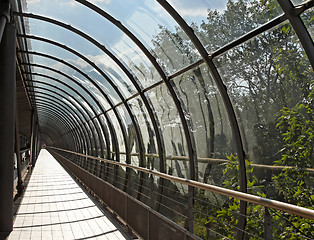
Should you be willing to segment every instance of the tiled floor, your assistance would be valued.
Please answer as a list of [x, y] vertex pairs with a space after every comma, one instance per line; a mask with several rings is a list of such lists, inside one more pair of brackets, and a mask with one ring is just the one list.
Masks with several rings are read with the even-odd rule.
[[101, 211], [70, 176], [50, 154], [47, 150], [41, 150], [36, 164], [16, 218], [13, 231], [8, 238], [9, 240], [22, 239], [46, 239], [44, 240], [53, 239], [59, 240], [66, 239], [107, 239], [111, 240], [120, 239], [130, 239], [123, 230], [119, 230], [107, 214]]

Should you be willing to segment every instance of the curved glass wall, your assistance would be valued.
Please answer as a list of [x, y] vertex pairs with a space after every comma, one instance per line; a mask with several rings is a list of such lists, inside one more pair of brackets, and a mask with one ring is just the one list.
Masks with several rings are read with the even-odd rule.
[[[313, 208], [313, 97], [314, 61], [313, 50], [313, 3], [306, 1], [271, 1], [259, 0], [187, 1], [169, 0], [117, 1], [49, 0], [31, 1], [22, 2], [23, 9], [13, 11], [14, 22], [18, 27], [18, 61], [34, 108], [39, 108], [37, 113], [44, 140], [57, 147], [73, 151], [65, 153], [69, 159], [92, 174], [125, 192], [199, 237], [206, 239], [254, 239], [263, 238], [264, 223], [261, 219], [267, 214], [267, 208], [192, 187], [132, 168], [141, 167], [176, 177], [268, 198], [308, 208]], [[272, 233], [274, 238], [292, 238], [298, 236], [311, 239], [313, 221], [270, 209], [269, 214], [276, 222]], [[103, 158], [130, 165], [120, 166], [104, 162]], [[86, 156], [74, 157], [74, 151], [98, 157], [97, 159]]]

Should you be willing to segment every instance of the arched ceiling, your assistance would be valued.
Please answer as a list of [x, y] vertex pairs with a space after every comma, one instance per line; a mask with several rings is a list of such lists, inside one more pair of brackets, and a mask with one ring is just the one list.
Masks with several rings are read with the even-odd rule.
[[[157, 170], [164, 172], [169, 168], [168, 160], [172, 158], [187, 161], [179, 164], [185, 171], [177, 170], [175, 174], [196, 180], [207, 174], [201, 159], [224, 159], [234, 153], [239, 166], [240, 191], [246, 191], [247, 185], [245, 169], [245, 157], [258, 161], [259, 137], [256, 132], [267, 120], [261, 120], [266, 113], [259, 105], [276, 100], [259, 98], [258, 93], [271, 86], [263, 83], [277, 78], [274, 54], [279, 47], [270, 50], [274, 41], [284, 45], [283, 38], [277, 39], [278, 29], [294, 29], [291, 39], [306, 59], [304, 64], [310, 69], [313, 64], [313, 41], [303, 16], [313, 8], [313, 2], [296, 1], [295, 5], [280, 0], [269, 6], [258, 1], [195, 1], [159, 0], [127, 1], [99, 0], [95, 1], [73, 0], [22, 0], [12, 2], [13, 20], [17, 26], [18, 63], [32, 108], [37, 112], [39, 127], [45, 142], [74, 151], [149, 167], [148, 154], [155, 154], [158, 158]], [[257, 116], [252, 124], [251, 115]]]

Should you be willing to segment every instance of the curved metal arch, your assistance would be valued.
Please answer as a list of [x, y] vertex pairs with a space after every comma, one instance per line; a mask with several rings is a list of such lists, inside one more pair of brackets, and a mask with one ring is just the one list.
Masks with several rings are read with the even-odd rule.
[[[100, 121], [98, 118], [98, 115], [94, 109], [92, 104], [86, 100], [86, 99], [79, 91], [75, 89], [71, 86], [70, 85], [55, 78], [44, 74], [41, 74], [32, 72], [30, 73], [24, 73], [27, 74], [35, 76], [40, 76], [57, 82], [65, 86], [70, 89], [83, 99], [86, 103], [92, 110], [97, 120]], [[103, 157], [104, 146], [103, 145], [101, 137], [101, 134], [92, 119], [92, 117], [91, 116], [91, 121], [92, 121], [95, 128], [95, 131], [97, 131], [97, 133], [100, 145], [101, 153], [101, 157]], [[37, 81], [33, 80], [32, 82], [44, 84], [55, 88], [59, 90], [61, 90], [60, 88], [55, 86], [51, 84], [40, 81]], [[99, 102], [97, 101], [89, 91], [85, 90], [85, 88], [81, 88], [84, 89], [87, 94], [87, 95], [91, 96], [94, 102], [98, 106], [100, 106]], [[81, 84], [77, 84], [81, 87], [83, 86]]]
[[[121, 67], [122, 66], [124, 72], [129, 78], [139, 93], [140, 96], [143, 101], [146, 108], [150, 117], [154, 129], [157, 142], [157, 145], [160, 162], [161, 169], [159, 170], [164, 173], [165, 159], [165, 155], [164, 148], [165, 150], [163, 139], [161, 136], [160, 129], [161, 129], [156, 119], [157, 119], [154, 112], [151, 107], [151, 105], [146, 97], [142, 91], [141, 88], [135, 80], [132, 74], [120, 63], [117, 64]], [[51, 44], [61, 47], [71, 52], [79, 57], [79, 58], [86, 59], [86, 58], [72, 49], [66, 46], [48, 39], [41, 38], [41, 37], [25, 35], [19, 35], [22, 37], [26, 37], [38, 40], [44, 41]], [[127, 104], [124, 101], [124, 105], [126, 106], [127, 111], [128, 111], [132, 121], [136, 121], [135, 118], [132, 120], [133, 113], [131, 114], [130, 115], [130, 110]], [[141, 130], [137, 129], [137, 124], [133, 123], [138, 136], [140, 136], [140, 131]], [[119, 93], [119, 91], [116, 91], [119, 95], [121, 99], [122, 97]], [[115, 62], [119, 61], [120, 60], [116, 59]], [[94, 66], [95, 69], [98, 66]], [[140, 146], [144, 144], [140, 143]], [[143, 158], [143, 162], [144, 164], [144, 160]], [[84, 60], [87, 61], [89, 60]], [[113, 86], [111, 83], [110, 84]]]
[[[190, 39], [204, 60], [210, 70], [224, 103], [228, 116], [233, 134], [236, 144], [237, 151], [238, 157], [239, 175], [240, 181], [240, 191], [247, 192], [247, 181], [245, 161], [245, 153], [239, 126], [230, 98], [227, 92], [227, 89], [223, 82], [221, 77], [217, 69], [205, 48], [195, 34], [193, 30], [186, 22], [169, 3], [165, 0], [156, 0], [172, 17], [180, 26], [186, 34]], [[241, 215], [239, 219], [239, 228], [244, 230], [246, 223], [246, 217], [245, 219], [247, 205], [245, 201], [240, 201], [240, 211]], [[238, 231], [237, 238], [242, 240], [244, 232], [243, 231]]]
[[[70, 141], [67, 137], [66, 139], [64, 138], [59, 138], [56, 136], [54, 140], [56, 146], [57, 145], [63, 145], [61, 146], [68, 148], [72, 148], [70, 147], [69, 146]], [[44, 128], [45, 133], [49, 132], [51, 135], [52, 131], [51, 133], [52, 129], [56, 126], [54, 124], [50, 124], [49, 122], [48, 126], [46, 123], [47, 128]], [[56, 119], [55, 121], [57, 121]]]
[[[41, 107], [42, 110], [42, 108], [51, 110], [56, 112], [57, 115], [60, 116], [61, 119], [67, 123], [69, 127], [65, 133], [62, 134], [65, 134], [76, 129], [76, 127], [73, 122], [72, 119], [72, 118], [66, 116], [68, 115], [63, 115], [61, 111], [56, 107], [52, 105], [51, 106], [48, 102], [35, 100], [37, 101], [37, 105]], [[38, 117], [40, 117], [39, 114]]]
[[[113, 54], [97, 41], [88, 35], [81, 31], [71, 26], [57, 20], [37, 15], [33, 14], [15, 12], [12, 14], [19, 16], [32, 18], [51, 23], [64, 28], [70, 31], [75, 33], [90, 42], [101, 50], [117, 63], [120, 68], [125, 72], [127, 76], [131, 77], [131, 79], [135, 81], [133, 77], [130, 73], [125, 67]], [[144, 162], [144, 157], [143, 140], [142, 142], [140, 131], [138, 127], [138, 124], [136, 124], [136, 119], [132, 111], [126, 103], [125, 105], [125, 99], [124, 97], [108, 76], [100, 69], [94, 64], [92, 63], [93, 66], [112, 86], [124, 103], [135, 129], [138, 140], [140, 152], [140, 165], [143, 166]], [[127, 156], [129, 155], [128, 153]]]
[[[92, 117], [89, 112], [83, 104], [80, 104], [80, 101], [79, 101], [70, 95], [64, 90], [51, 84], [45, 82], [32, 80], [33, 81], [27, 80], [24, 81], [26, 82], [30, 82], [43, 84], [54, 88], [61, 92], [65, 94], [65, 96], [71, 96], [78, 105], [82, 107], [82, 108], [87, 114], [91, 121]], [[90, 124], [90, 129], [93, 136], [94, 143], [95, 149], [94, 149], [96, 152], [97, 148], [96, 136]], [[89, 103], [79, 92], [75, 90], [74, 92], [80, 96], [87, 104], [90, 107]], [[100, 141], [101, 141], [99, 134], [97, 130], [94, 122], [92, 120], [92, 123], [94, 126], [97, 132], [97, 136]], [[33, 88], [36, 87], [36, 88], [48, 90], [47, 88], [42, 88], [38, 86], [33, 86]], [[94, 112], [93, 108], [91, 108], [95, 115], [95, 116], [97, 115], [96, 112]], [[87, 124], [89, 124], [89, 120], [88, 119]], [[55, 93], [57, 92], [53, 91], [51, 91]], [[32, 75], [36, 75], [34, 74], [32, 73]], [[48, 77], [51, 78], [53, 77]], [[93, 152], [93, 149], [92, 150]]]
[[[139, 47], [148, 58], [151, 62], [165, 83], [175, 104], [179, 114], [181, 122], [182, 123], [188, 148], [190, 163], [190, 178], [195, 180], [195, 163], [197, 158], [195, 150], [195, 141], [193, 135], [190, 134], [188, 124], [184, 114], [183, 105], [178, 98], [174, 90], [171, 85], [167, 80], [167, 76], [166, 75], [159, 65], [156, 60], [142, 43], [118, 21], [102, 10], [94, 5], [85, 1], [78, 1], [101, 15], [106, 18], [120, 28], [125, 34], [129, 36], [134, 43]], [[136, 82], [133, 76], [127, 68], [110, 52], [102, 45], [92, 38], [84, 33], [76, 29], [58, 21], [40, 16], [32, 14], [22, 14], [22, 16], [27, 16], [46, 21], [56, 24], [60, 24], [59, 26], [65, 27], [65, 28], [78, 34], [86, 39], [92, 43], [103, 51], [110, 57], [115, 61], [122, 70], [129, 78], [134, 85]], [[143, 92], [140, 89], [139, 93]], [[143, 95], [145, 99], [147, 98]]]
[[[76, 92], [74, 88], [67, 84], [59, 80], [43, 74], [31, 73], [26, 73], [28, 74], [40, 76], [45, 77], [57, 82], [66, 86], [72, 90]], [[86, 90], [85, 89], [85, 87], [83, 87], [83, 85], [76, 83], [85, 90], [85, 92], [92, 97], [95, 103], [99, 106], [100, 106], [97, 100]], [[94, 124], [96, 128], [95, 130], [101, 135], [99, 138], [100, 140], [100, 144], [103, 145], [101, 140], [102, 140], [102, 135], [99, 131], [98, 126], [97, 128], [95, 122]], [[100, 120], [98, 115], [96, 115], [97, 117], [96, 119], [101, 127], [101, 129], [104, 133], [105, 135], [105, 131], [103, 127], [100, 123]], [[103, 135], [105, 136], [106, 146], [107, 147], [110, 147], [106, 144], [108, 144], [108, 136]], [[102, 145], [101, 153], [101, 157], [103, 157], [103, 151], [104, 147]], [[54, 85], [48, 84], [46, 84], [52, 86]], [[68, 76], [68, 78], [73, 79]], [[67, 76], [65, 73], [64, 76]], [[43, 83], [44, 85], [44, 82], [40, 82]], [[74, 81], [75, 83], [77, 82], [75, 81]], [[91, 121], [93, 121], [92, 119]], [[108, 148], [107, 149], [108, 152]]]
[[[56, 127], [58, 126], [56, 125], [55, 124], [53, 128], [50, 129], [52, 129], [56, 132], [58, 137], [60, 138], [60, 137], [62, 133], [66, 128], [67, 130], [69, 126], [68, 126], [62, 121], [54, 115], [53, 115], [54, 113], [50, 111], [47, 110], [46, 112], [45, 110], [45, 114], [48, 114], [56, 120], [54, 121], [58, 121], [61, 125], [63, 129], [63, 131], [60, 127]], [[39, 110], [43, 113], [44, 113], [44, 110]], [[66, 145], [69, 145], [67, 144], [69, 143], [65, 142]]]
[[69, 132], [63, 133], [66, 134], [74, 134], [77, 142], [77, 144], [81, 145], [80, 138], [78, 137], [78, 133], [74, 130], [76, 130], [74, 125], [73, 127], [73, 122], [69, 119], [64, 116], [63, 114], [58, 111], [58, 109], [53, 106], [47, 105], [47, 104], [43, 102], [38, 102], [37, 100], [37, 107], [48, 109], [56, 112], [57, 115], [60, 116], [61, 119], [67, 123], [70, 127], [71, 128]]
[[[76, 51], [62, 44], [46, 39], [38, 37], [32, 36], [27, 36], [34, 39], [44, 41], [46, 42], [62, 48], [74, 54], [88, 63], [97, 71], [102, 75], [113, 88], [116, 92], [122, 101], [129, 115], [134, 127], [138, 141], [140, 157], [140, 165], [143, 166], [144, 164], [144, 154], [143, 141], [141, 137], [142, 136], [138, 127], [137, 119], [134, 116], [134, 114], [130, 107], [126, 104], [126, 100], [122, 93], [120, 92], [118, 88], [114, 83], [96, 64], [92, 62], [84, 56]], [[87, 40], [91, 42], [92, 38], [88, 36], [82, 32], [76, 29], [78, 31], [72, 31], [75, 29], [72, 27], [68, 28], [60, 22], [52, 19], [50, 19], [54, 21], [50, 23], [52, 23], [65, 28], [79, 35]], [[128, 153], [130, 153], [129, 146], [128, 141], [127, 143], [127, 138], [125, 138], [126, 143], [125, 144], [127, 155], [126, 153], [127, 160], [126, 158], [127, 163], [130, 163], [130, 157]], [[118, 121], [121, 121], [121, 117], [118, 117], [114, 106], [108, 98], [107, 100], [114, 111], [117, 117]], [[93, 39], [93, 44], [97, 43], [97, 47], [104, 51], [105, 48], [101, 44], [94, 40]], [[49, 19], [44, 17], [44, 19], [39, 19], [50, 22]], [[106, 54], [108, 55], [109, 50], [106, 50]], [[107, 95], [102, 91], [103, 96]], [[115, 62], [119, 61], [117, 58]], [[127, 75], [131, 75], [128, 72]], [[121, 129], [122, 129], [121, 123], [120, 125]], [[126, 130], [124, 135], [126, 136]], [[61, 25], [57, 24], [60, 23]], [[34, 15], [37, 16], [39, 15]]]
[[[120, 115], [115, 108], [111, 101], [103, 91], [90, 77], [80, 70], [71, 64], [68, 63], [62, 60], [52, 56], [45, 54], [33, 52], [26, 52], [29, 54], [37, 54], [37, 55], [53, 59], [53, 60], [58, 61], [66, 65], [75, 70], [81, 74], [89, 80], [100, 91], [107, 100], [110, 105], [111, 106], [120, 126], [125, 143], [126, 155], [126, 162], [129, 163], [131, 162], [129, 146], [127, 139], [127, 136], [124, 124], [123, 123]], [[107, 111], [103, 112], [107, 122], [111, 124], [111, 128], [108, 129], [112, 129], [111, 133], [113, 137], [113, 141], [117, 144], [115, 144], [115, 149], [116, 161], [119, 161], [120, 156], [119, 155], [119, 149], [117, 137], [115, 131], [113, 130], [113, 126], [108, 115], [107, 115]], [[89, 63], [93, 66], [94, 64], [87, 59], [88, 63]], [[129, 106], [125, 104], [126, 108], [127, 107]], [[136, 124], [132, 123], [136, 126], [138, 125]]]
[[[46, 96], [45, 97], [38, 95], [36, 95], [36, 102], [41, 102], [44, 104], [50, 104], [50, 106], [54, 106], [57, 110], [57, 108], [63, 108], [61, 109], [67, 113], [68, 116], [69, 114], [72, 116], [73, 122], [79, 123], [80, 122], [84, 122], [80, 115], [79, 115], [69, 107], [62, 101], [57, 98], [56, 98], [51, 95], [46, 93], [46, 94], [39, 92], [35, 92], [38, 94], [43, 94]], [[89, 144], [87, 136], [88, 136], [87, 132], [88, 132], [85, 125], [78, 124], [74, 127], [77, 128], [80, 133], [81, 138], [79, 139], [83, 140], [82, 148], [84, 145], [84, 149], [88, 149]], [[49, 97], [49, 98], [47, 97], [48, 95]], [[84, 118], [83, 115], [82, 118]]]
[[[58, 116], [54, 116], [56, 115], [54, 111], [46, 108], [40, 108], [40, 111], [41, 119], [40, 123], [46, 126], [47, 128], [49, 125], [53, 125], [55, 127], [53, 128], [58, 128], [59, 126], [55, 124], [56, 119], [55, 120], [50, 118], [47, 114], [47, 110], [56, 118], [59, 119], [60, 122], [64, 122], [66, 120], [60, 120], [60, 117]], [[77, 135], [72, 132], [68, 134], [61, 134], [60, 137], [62, 139], [66, 139], [64, 140], [68, 142], [68, 147], [73, 149], [77, 149], [78, 147], [79, 141], [78, 143]], [[66, 122], [62, 124], [67, 124]], [[66, 129], [68, 129], [67, 127]], [[53, 122], [50, 122], [51, 121]]]
[[[45, 139], [51, 139], [49, 140], [53, 143], [51, 144], [54, 145], [54, 141], [53, 140], [47, 132], [45, 132], [45, 128], [44, 128], [40, 130], [44, 130], [41, 132], [42, 139], [45, 143]], [[47, 140], [46, 142], [48, 142]]]
[[[57, 70], [53, 68], [43, 65], [38, 64], [34, 64], [22, 63], [22, 65], [28, 65], [30, 66], [42, 68], [59, 74], [67, 78], [76, 84], [83, 89], [84, 89], [87, 94], [91, 96], [91, 97], [100, 109], [102, 109], [104, 113], [104, 110], [104, 109], [97, 99], [95, 98], [93, 94], [92, 95], [85, 86], [78, 81], [68, 75], [63, 72]], [[99, 115], [97, 115], [97, 119], [101, 128], [101, 129], [104, 134], [106, 143], [107, 151], [107, 155], [109, 154], [110, 150], [110, 143], [108, 135], [106, 132], [106, 130], [102, 124], [100, 124], [101, 122], [99, 118]], [[103, 157], [103, 156], [104, 155], [100, 156]], [[107, 157], [108, 159], [108, 156]]]
[[[90, 128], [87, 132], [91, 131], [94, 136], [94, 134], [92, 130], [89, 125], [89, 120], [91, 120], [85, 117], [90, 115], [86, 114], [86, 116], [79, 107], [78, 109], [72, 102], [68, 100], [73, 106], [73, 107], [79, 111], [82, 116], [84, 116], [86, 122], [85, 122], [89, 127]], [[31, 86], [31, 88], [37, 88], [40, 89], [50, 92], [51, 92], [57, 95], [62, 98], [64, 98], [64, 96], [50, 89], [45, 88], [36, 86]], [[76, 103], [83, 108], [86, 113], [86, 111], [85, 107], [82, 107], [80, 103], [74, 98], [73, 98]], [[91, 142], [92, 143], [91, 139], [94, 139], [89, 137], [89, 138]], [[30, 88], [30, 87], [27, 86], [27, 88]], [[31, 80], [27, 80], [25, 81], [29, 81]], [[92, 145], [90, 146], [92, 149]], [[37, 92], [35, 91], [34, 91], [35, 93]], [[44, 94], [46, 93], [41, 93]], [[56, 96], [51, 96], [54, 97]], [[30, 91], [29, 89], [28, 91]], [[94, 144], [96, 144], [95, 142]], [[92, 150], [91, 148], [90, 150]]]
[[[86, 120], [85, 115], [81, 115], [83, 114], [79, 111], [80, 115], [76, 112], [63, 101], [55, 96], [52, 95], [48, 93], [45, 93], [37, 91], [31, 91], [31, 93], [37, 93], [36, 98], [46, 103], [48, 103], [60, 108], [61, 107], [67, 111], [69, 113], [74, 116], [76, 120], [77, 118], [81, 124], [78, 124], [77, 127], [81, 132], [82, 137], [85, 136], [85, 138], [83, 138], [85, 147], [84, 149], [87, 151], [87, 149], [91, 148], [91, 140], [88, 134], [87, 126], [82, 123], [86, 122]], [[42, 94], [45, 96], [41, 96], [37, 94]], [[47, 97], [48, 95], [49, 97], [49, 98]]]
[[[166, 84], [168, 89], [172, 87], [168, 83], [167, 85], [168, 79], [165, 73], [157, 62], [157, 60], [138, 38], [130, 31], [119, 21], [109, 14], [100, 8], [88, 1], [84, 0], [74, 0], [89, 8], [100, 15], [105, 18], [113, 24], [118, 28], [134, 42], [134, 44], [138, 46], [139, 48], [152, 64], [161, 77], [162, 79]], [[176, 96], [175, 92], [170, 91], [172, 97], [175, 103], [177, 108], [183, 125], [185, 130], [185, 135], [187, 142], [187, 143], [189, 150], [189, 154], [192, 161], [194, 162], [196, 158], [192, 159], [191, 155], [194, 155], [193, 147], [189, 145], [193, 144], [194, 140], [188, 136], [186, 131], [187, 129], [185, 125], [187, 125], [185, 121], [182, 117], [182, 109], [178, 105], [179, 101]], [[159, 132], [157, 131], [156, 131], [157, 127], [154, 132]], [[146, 99], [145, 95], [144, 98]], [[160, 150], [163, 151], [164, 149]], [[158, 142], [158, 137], [157, 140]]]
[[[64, 116], [55, 108], [51, 106], [46, 104], [47, 103], [40, 102], [37, 103], [38, 109], [43, 110], [43, 109], [47, 110], [52, 111], [57, 115], [61, 122], [62, 121], [69, 127], [67, 127], [65, 132], [62, 133], [62, 135], [64, 135], [68, 133], [73, 131], [74, 129], [73, 124], [69, 119]], [[41, 115], [38, 115], [38, 119], [41, 119], [42, 121], [42, 117], [45, 117]]]
[[[59, 114], [64, 118], [66, 118], [62, 113], [58, 111], [58, 108], [60, 108], [60, 105], [56, 106], [54, 105], [50, 105], [53, 103], [47, 103], [47, 101], [42, 101], [44, 100], [39, 101], [39, 99], [35, 99], [37, 100], [37, 105], [52, 109], [59, 112], [57, 113]], [[76, 127], [71, 120], [71, 118], [66, 120], [71, 123], [72, 128], [70, 132], [74, 132], [78, 139], [79, 144], [81, 147], [82, 149], [83, 145], [82, 140], [79, 136], [83, 135], [80, 133], [81, 129]], [[66, 132], [65, 134], [67, 134]], [[85, 145], [85, 142], [84, 143]]]
[[[86, 134], [86, 136], [89, 134], [87, 133], [88, 131], [85, 129], [86, 133], [84, 132]], [[90, 146], [91, 143], [89, 142], [90, 144], [89, 145], [86, 145], [87, 146], [87, 148], [85, 148], [87, 150], [88, 149], [88, 146]], [[86, 137], [84, 137], [87, 138], [90, 141], [90, 139]], [[47, 101], [45, 102], [47, 104]], [[60, 106], [57, 106], [57, 107], [60, 107]], [[69, 132], [70, 132], [70, 129]], [[86, 144], [86, 143], [85, 144]]]
[[51, 140], [53, 144], [54, 147], [56, 144], [54, 140], [56, 138], [50, 136], [55, 134], [52, 132], [50, 128], [49, 128], [44, 127], [40, 129], [43, 131], [42, 134], [47, 135]]
[[[63, 60], [53, 56], [46, 54], [34, 52], [26, 52], [24, 53], [36, 55], [48, 58], [61, 63], [73, 69], [74, 70], [79, 73], [87, 79], [102, 93], [105, 98], [107, 96], [99, 86], [95, 83], [93, 79], [92, 79], [85, 73], [73, 65]], [[108, 123], [109, 124], [110, 124], [109, 130], [111, 133], [114, 150], [114, 151], [116, 154], [116, 161], [119, 161], [119, 149], [117, 137], [112, 123], [109, 117], [105, 111], [104, 114], [104, 115]], [[123, 123], [119, 122], [120, 126], [122, 130], [123, 128], [123, 124], [121, 127], [121, 124]], [[120, 118], [117, 117], [119, 121]], [[21, 52], [25, 52], [23, 51], [18, 51]], [[124, 137], [125, 139], [126, 141], [126, 137]]]
[[[56, 120], [59, 121], [63, 126], [63, 131], [68, 131], [68, 130], [70, 127], [67, 122], [66, 123], [64, 119], [60, 119], [60, 115], [58, 114], [54, 111], [47, 108], [41, 107], [37, 108], [37, 109], [40, 114], [42, 118], [40, 122], [42, 121], [47, 123], [45, 125], [49, 124], [45, 119], [47, 118], [47, 114], [51, 115], [52, 118], [53, 116], [56, 122]], [[63, 135], [62, 131], [58, 125], [53, 122], [49, 123], [52, 124], [54, 126], [54, 130], [55, 130], [59, 129], [60, 131], [59, 136], [61, 139], [64, 134]], [[66, 139], [70, 137], [67, 137], [65, 140], [67, 141], [67, 145], [72, 147], [74, 146], [70, 144], [72, 141], [68, 139]], [[70, 139], [74, 140], [77, 138], [73, 135]], [[59, 116], [56, 116], [57, 115]]]
[[[86, 139], [86, 137], [86, 133], [82, 130], [79, 128], [78, 127], [78, 132], [75, 134], [77, 135], [79, 140], [81, 141], [82, 139], [83, 138], [83, 141], [81, 142], [80, 143], [82, 151], [83, 149], [87, 150], [89, 146], [87, 142], [85, 141], [88, 141], [82, 137], [85, 136]], [[45, 101], [41, 100], [43, 101], [39, 101], [40, 104], [38, 105], [41, 106], [43, 108], [48, 108], [47, 105], [52, 103]], [[50, 108], [55, 107], [55, 109], [61, 108], [60, 107], [61, 105], [56, 106], [54, 105], [49, 105]], [[66, 134], [72, 131], [70, 130], [63, 134]], [[53, 110], [56, 111], [61, 115], [63, 115], [57, 110]], [[85, 131], [87, 132], [86, 128]], [[72, 120], [67, 120], [70, 121]], [[73, 126], [73, 123], [72, 124]]]
[[[94, 39], [88, 35], [81, 31], [71, 26], [59, 21], [45, 17], [33, 14], [14, 12], [13, 14], [18, 16], [25, 17], [34, 18], [39, 20], [48, 22], [64, 28], [79, 35], [87, 40], [100, 49], [114, 60], [119, 65], [123, 66], [123, 64], [109, 51], [102, 45]], [[138, 124], [136, 124], [136, 120], [132, 111], [126, 103], [125, 106], [133, 123], [136, 133], [138, 141], [138, 143], [140, 151], [140, 165], [143, 166], [144, 164], [144, 157], [143, 140], [142, 142], [140, 131], [138, 127]], [[94, 64], [93, 63], [94, 67], [112, 86], [118, 94], [120, 98], [121, 98], [123, 102], [125, 101], [124, 97], [118, 89], [107, 75]], [[130, 163], [130, 157], [128, 153], [127, 156], [127, 162]], [[128, 145], [127, 141], [125, 146], [129, 146]]]
[[[195, 180], [195, 163], [197, 157], [195, 151], [195, 141], [193, 135], [190, 134], [189, 129], [182, 105], [170, 83], [167, 81], [167, 77], [158, 64], [155, 65], [153, 64], [161, 76], [167, 87], [174, 102], [179, 114], [181, 122], [182, 123], [188, 148], [190, 164], [190, 178]], [[56, 20], [37, 15], [24, 13], [13, 13], [16, 15], [24, 17], [28, 17], [37, 19], [49, 22], [65, 28], [81, 36], [92, 43], [104, 52], [115, 61], [125, 74], [129, 77], [133, 84], [136, 82], [132, 75], [120, 61], [110, 52], [102, 45], [92, 38], [79, 30], [74, 28], [71, 26], [63, 23]], [[130, 117], [134, 116], [129, 113]], [[134, 125], [136, 130], [137, 125]], [[145, 99], [147, 98], [143, 95]], [[129, 105], [125, 105], [126, 107]]]

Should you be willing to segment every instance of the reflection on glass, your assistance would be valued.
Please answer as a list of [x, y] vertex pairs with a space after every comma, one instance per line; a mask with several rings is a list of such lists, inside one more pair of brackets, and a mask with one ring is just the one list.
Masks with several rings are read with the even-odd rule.
[[[120, 125], [116, 117], [116, 116], [112, 110], [111, 109], [108, 113], [108, 115], [110, 119], [115, 130], [115, 131], [117, 138], [119, 150], [120, 153], [125, 153], [126, 151], [125, 146], [125, 142]], [[120, 162], [122, 162], [126, 163], [126, 161], [125, 154], [120, 154]]]
[[202, 65], [177, 77], [173, 81], [173, 85], [175, 88], [179, 98], [183, 101], [186, 110], [185, 114], [185, 118], [190, 120], [190, 131], [195, 140], [198, 165], [198, 175], [199, 181], [218, 185], [222, 184], [222, 177], [221, 167], [218, 165], [227, 161], [227, 157], [234, 153], [234, 148], [233, 139], [226, 111], [223, 102], [217, 89], [209, 73], [209, 71], [206, 65], [202, 63]]
[[[125, 127], [126, 131], [126, 135], [129, 152], [137, 155], [139, 152], [138, 137], [136, 134], [135, 127], [133, 123], [129, 114], [124, 105], [121, 105], [116, 108], [116, 109], [119, 114], [121, 117], [122, 122]], [[131, 164], [134, 165], [139, 166], [139, 158], [134, 156], [133, 155]]]
[[174, 103], [165, 85], [163, 84], [147, 92], [146, 95], [151, 101], [153, 106], [160, 125], [164, 140], [165, 144], [166, 160], [167, 158], [166, 166], [166, 170], [168, 174], [177, 176], [182, 177], [189, 177], [189, 165], [187, 161], [182, 161], [181, 158], [179, 160], [174, 159], [173, 156], [187, 156], [187, 150], [185, 137], [181, 121]]
[[137, 117], [138, 125], [141, 131], [142, 138], [146, 155], [146, 167], [151, 169], [155, 169], [159, 170], [159, 159], [155, 156], [153, 155], [158, 153], [157, 148], [156, 140], [156, 136], [154, 132], [153, 126], [148, 113], [144, 104], [140, 97], [138, 97], [129, 101], [128, 103], [131, 107], [133, 111], [135, 116]]

